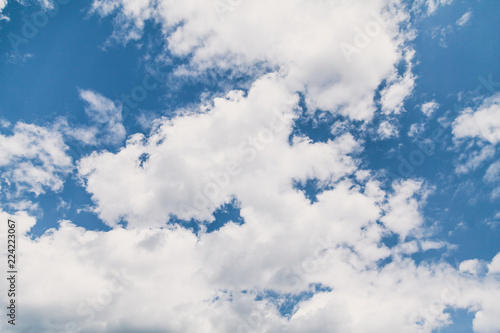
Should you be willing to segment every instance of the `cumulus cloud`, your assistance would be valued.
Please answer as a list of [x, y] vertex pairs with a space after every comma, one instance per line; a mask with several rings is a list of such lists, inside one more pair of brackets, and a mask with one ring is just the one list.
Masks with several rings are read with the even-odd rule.
[[[169, 52], [179, 57], [190, 57], [189, 65], [176, 71], [180, 74], [197, 73], [209, 68], [228, 69], [241, 73], [259, 75], [262, 71], [274, 68], [283, 73], [290, 91], [304, 91], [308, 105], [313, 109], [319, 108], [358, 119], [366, 120], [371, 118], [375, 111], [374, 101], [375, 91], [384, 80], [387, 84], [383, 105], [390, 112], [398, 112], [401, 108], [401, 102], [413, 88], [413, 77], [409, 71], [402, 76], [394, 72], [396, 67], [411, 51], [405, 43], [413, 38], [404, 5], [399, 1], [387, 0], [328, 1], [282, 0], [274, 1], [272, 5], [263, 0], [253, 1], [209, 2], [200, 0], [188, 2], [100, 0], [93, 3], [93, 11], [101, 15], [116, 15], [116, 23], [123, 40], [138, 39], [147, 20], [158, 22], [162, 25]], [[350, 50], [346, 58], [346, 47]]]
[[5, 8], [7, 4], [7, 0], [0, 0], [0, 20], [8, 20], [8, 17], [4, 16], [2, 13], [3, 9]]
[[[2, 172], [2, 187], [5, 187], [5, 193], [17, 194], [18, 195], [24, 192], [31, 192], [37, 195], [44, 193], [48, 189], [54, 191], [58, 191], [62, 189], [65, 177], [73, 168], [72, 159], [66, 154], [67, 148], [60, 133], [52, 129], [30, 124], [19, 122], [12, 129], [12, 135], [6, 135], [0, 134], [0, 169]], [[6, 190], [11, 187], [15, 193]]]
[[[23, 273], [18, 276], [24, 291], [19, 294], [19, 303], [23, 305], [24, 318], [16, 328], [23, 331], [52, 332], [245, 332], [249, 331], [296, 332], [367, 332], [373, 330], [387, 332], [431, 332], [450, 323], [449, 309], [466, 309], [476, 314], [473, 323], [475, 332], [493, 332], [498, 329], [500, 285], [498, 255], [482, 269], [482, 278], [476, 277], [480, 264], [474, 260], [465, 261], [457, 268], [441, 262], [417, 264], [406, 255], [392, 256], [392, 262], [379, 266], [378, 259], [391, 257], [391, 249], [379, 242], [383, 231], [377, 223], [369, 222], [377, 217], [376, 199], [349, 187], [341, 187], [328, 193], [314, 206], [297, 197], [298, 208], [290, 212], [282, 211], [282, 221], [247, 207], [244, 225], [227, 224], [217, 232], [196, 237], [191, 231], [179, 227], [125, 230], [120, 228], [107, 232], [85, 230], [68, 221], [60, 221], [58, 229], [52, 229], [34, 240], [24, 235], [35, 223], [34, 219], [22, 211], [10, 216], [0, 210], [0, 217], [15, 219], [19, 229], [19, 248], [23, 250]], [[279, 312], [279, 297], [309, 291], [311, 284], [328, 286], [321, 291], [315, 291], [305, 300], [296, 303], [289, 319]], [[256, 297], [266, 290], [274, 290], [278, 298]], [[417, 188], [417, 184], [410, 184], [410, 189], [398, 188], [394, 196]], [[3, 320], [0, 324], [1, 332], [13, 332]]]
[[[53, 287], [64, 291], [64, 301], [50, 302], [50, 314], [40, 310], [40, 303], [46, 304], [52, 289], [48, 287], [38, 292], [37, 297], [24, 301], [32, 318], [45, 318], [41, 332], [68, 327], [85, 332], [149, 331], [154, 332], [232, 332], [237, 331], [308, 332], [352, 331], [429, 332], [452, 323], [448, 309], [465, 309], [475, 312], [474, 326], [478, 332], [488, 332], [497, 327], [496, 318], [500, 310], [494, 300], [500, 290], [498, 277], [489, 271], [484, 281], [477, 279], [470, 264], [463, 264], [460, 269], [441, 262], [417, 264], [408, 256], [447, 245], [427, 239], [422, 208], [430, 191], [420, 180], [395, 181], [390, 190], [384, 190], [368, 171], [354, 181], [349, 175], [359, 174], [355, 154], [361, 147], [349, 133], [326, 143], [313, 143], [305, 137], [290, 137], [294, 121], [299, 113], [298, 95], [289, 92], [282, 77], [272, 73], [255, 82], [248, 92], [234, 91], [202, 108], [159, 123], [150, 136], [136, 135], [129, 139], [125, 148], [116, 153], [95, 153], [79, 161], [78, 171], [96, 204], [96, 210], [104, 221], [115, 228], [109, 232], [87, 231], [63, 220], [59, 228], [23, 245], [32, 256], [24, 259], [28, 277], [40, 271], [37, 255], [53, 258], [50, 264], [70, 267]], [[227, 223], [216, 232], [196, 234], [177, 225], [167, 224], [172, 213], [186, 219], [211, 220], [214, 209], [234, 198], [239, 201], [244, 224]], [[313, 204], [293, 183], [315, 178], [326, 185]], [[308, 298], [296, 301], [289, 316], [283, 316], [279, 310], [282, 299], [311, 292]], [[387, 247], [382, 238], [398, 235], [398, 246]], [[135, 305], [141, 303], [150, 320], [145, 324]], [[79, 288], [71, 288], [76, 277], [89, 276]], [[49, 267], [43, 279], [50, 282], [57, 271]], [[129, 222], [125, 230], [116, 225], [121, 219]], [[55, 253], [72, 245], [63, 258]], [[312, 285], [326, 286], [320, 291], [310, 292]], [[492, 292], [483, 293], [486, 284]], [[158, 302], [158, 294], [167, 296]]]
[[382, 111], [387, 114], [393, 113], [398, 114], [403, 110], [403, 106], [404, 100], [412, 93], [415, 83], [415, 78], [411, 70], [412, 69], [411, 60], [414, 55], [414, 51], [408, 51], [405, 57], [407, 68], [403, 75], [399, 75], [395, 69], [387, 80], [388, 85], [381, 93], [381, 101]]
[[[303, 113], [301, 96], [312, 110], [324, 109], [352, 120], [370, 121], [379, 108], [387, 119], [403, 112], [405, 99], [412, 93], [416, 81], [412, 69], [413, 52], [407, 42], [413, 38], [404, 3], [394, 0], [318, 1], [314, 0], [240, 1], [164, 1], [94, 0], [91, 11], [101, 16], [116, 15], [114, 38], [123, 42], [139, 39], [148, 20], [160, 24], [169, 53], [188, 60], [176, 75], [195, 75], [207, 69], [228, 69], [253, 76], [249, 90], [232, 90], [202, 105], [181, 111], [175, 117], [152, 120], [150, 134], [132, 134], [119, 152], [96, 151], [77, 162], [78, 176], [95, 204], [91, 209], [112, 229], [108, 232], [87, 230], [66, 219], [37, 238], [27, 234], [37, 221], [24, 211], [10, 215], [0, 209], [0, 219], [13, 218], [18, 224], [23, 274], [19, 274], [23, 317], [18, 327], [21, 331], [52, 332], [341, 332], [432, 332], [451, 323], [450, 310], [463, 309], [474, 313], [473, 330], [484, 333], [499, 331], [500, 254], [487, 263], [471, 258], [454, 266], [443, 261], [415, 262], [412, 254], [455, 247], [443, 241], [432, 239], [422, 212], [432, 188], [420, 179], [396, 180], [387, 186], [373, 172], [362, 168], [362, 141], [345, 130], [326, 141], [314, 141], [295, 132], [296, 121]], [[11, 136], [0, 136], [0, 159], [0, 167], [21, 166], [34, 158], [43, 162], [37, 171], [61, 178], [71, 167], [61, 135], [33, 125], [17, 124]], [[85, 112], [98, 130], [74, 132], [73, 137], [87, 143], [117, 144], [126, 138], [120, 106], [95, 91], [80, 89], [80, 98], [86, 103]], [[175, 218], [202, 223], [214, 222], [214, 210], [230, 202], [238, 202], [242, 223], [227, 222], [214, 232], [196, 233], [174, 222]], [[473, 127], [484, 123], [461, 118], [492, 118], [488, 111], [492, 103], [487, 101], [475, 112], [462, 114], [453, 124], [455, 137], [485, 135], [492, 144], [495, 137]], [[314, 202], [297, 185], [309, 181], [319, 184]], [[381, 138], [397, 135], [397, 127], [386, 120], [378, 129]], [[430, 13], [450, 0], [421, 1]], [[57, 190], [62, 184], [55, 181], [39, 181], [39, 194], [45, 187]], [[433, 101], [421, 110], [429, 117], [438, 105]], [[467, 163], [472, 169], [481, 163], [482, 155], [475, 156]], [[280, 312], [289, 301], [291, 309], [286, 316]], [[388, 245], [387, 238], [396, 237], [396, 245]], [[61, 200], [58, 209], [64, 210], [69, 204]], [[11, 332], [2, 320], [0, 330]], [[496, 171], [486, 172], [493, 180]], [[61, 131], [69, 126], [60, 121]]]
[[407, 182], [394, 183], [394, 189], [395, 193], [390, 196], [387, 203], [387, 212], [381, 220], [391, 231], [399, 235], [404, 240], [412, 230], [415, 231], [423, 222], [420, 212], [420, 201], [416, 197], [420, 195], [423, 199], [428, 194], [426, 190], [422, 188], [422, 183], [418, 181], [405, 181]]
[[298, 114], [298, 95], [290, 93], [283, 85], [283, 79], [272, 74], [256, 82], [245, 97], [242, 91], [232, 91], [224, 98], [217, 98], [206, 112], [199, 111], [163, 122], [149, 138], [139, 135], [131, 136], [126, 147], [116, 154], [106, 152], [93, 154], [79, 161], [78, 170], [94, 200], [101, 218], [111, 225], [124, 218], [134, 226], [147, 224], [156, 225], [165, 223], [172, 214], [184, 219], [212, 220], [212, 212], [221, 205], [228, 202], [236, 195], [240, 200], [247, 196], [254, 196], [258, 187], [268, 192], [291, 186], [293, 179], [302, 180], [316, 178], [326, 181], [334, 181], [346, 174], [355, 170], [355, 163], [347, 154], [355, 152], [359, 145], [350, 135], [342, 136], [332, 142], [311, 144], [307, 138], [296, 137], [290, 146], [289, 139], [294, 120]]
[[468, 108], [453, 122], [453, 133], [456, 138], [478, 138], [491, 143], [492, 144], [497, 144], [500, 140], [500, 93], [495, 94], [495, 95], [484, 100], [480, 106], [475, 110]]
[[434, 101], [427, 102], [422, 105], [421, 110], [424, 115], [428, 117], [429, 117], [439, 108], [439, 104], [436, 101], [432, 100]]

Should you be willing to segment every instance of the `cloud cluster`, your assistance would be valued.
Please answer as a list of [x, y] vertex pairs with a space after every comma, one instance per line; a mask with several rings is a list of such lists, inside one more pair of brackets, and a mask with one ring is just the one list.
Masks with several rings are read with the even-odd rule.
[[434, 113], [439, 107], [439, 103], [435, 102], [437, 101], [432, 100], [432, 101], [424, 103], [421, 107], [421, 110], [423, 114], [427, 117], [431, 117]]
[[68, 148], [64, 142], [61, 134], [55, 130], [48, 128], [26, 123], [18, 122], [12, 129], [12, 135], [6, 135], [0, 134], [0, 165], [3, 190], [6, 195], [18, 195], [24, 192], [31, 192], [37, 195], [44, 193], [48, 189], [55, 191], [61, 190], [64, 182], [64, 177], [73, 170], [73, 165], [72, 160], [66, 153]]
[[[422, 210], [433, 188], [421, 179], [396, 180], [387, 186], [376, 173], [362, 167], [363, 142], [347, 132], [322, 142], [296, 133], [297, 121], [304, 113], [302, 100], [313, 110], [320, 109], [366, 123], [379, 111], [386, 117], [395, 117], [404, 110], [404, 102], [415, 86], [412, 62], [414, 52], [407, 45], [413, 36], [405, 3], [397, 0], [310, 0], [240, 1], [94, 0], [91, 10], [102, 16], [115, 15], [115, 39], [125, 42], [139, 39], [148, 20], [159, 24], [171, 55], [187, 60], [175, 73], [194, 76], [207, 69], [227, 69], [252, 76], [253, 82], [248, 90], [233, 90], [203, 105], [181, 111], [175, 117], [157, 119], [149, 135], [135, 134], [128, 137], [125, 146], [115, 152], [97, 151], [77, 161], [78, 177], [96, 205], [91, 209], [112, 229], [108, 232], [87, 230], [63, 219], [57, 227], [34, 239], [27, 233], [37, 221], [22, 210], [11, 216], [0, 209], [0, 219], [13, 218], [18, 224], [19, 248], [22, 253], [21, 295], [23, 319], [17, 328], [22, 331], [51, 332], [238, 332], [395, 332], [432, 332], [451, 323], [453, 310], [464, 309], [474, 314], [474, 332], [493, 333], [500, 329], [500, 253], [487, 262], [472, 258], [452, 266], [442, 260], [418, 262], [411, 256], [433, 250], [453, 250], [453, 245], [434, 238]], [[73, 165], [59, 131], [18, 122], [11, 135], [0, 135], [0, 164], [3, 180], [39, 195], [46, 189], [59, 190]], [[474, 169], [496, 153], [492, 146], [499, 142], [499, 94], [486, 100], [477, 110], [467, 110], [452, 123], [455, 138], [479, 138], [490, 143], [464, 165], [466, 171]], [[87, 115], [97, 128], [89, 133], [74, 132], [85, 143], [120, 144], [125, 138], [120, 105], [91, 90], [78, 90]], [[223, 205], [238, 202], [242, 223], [226, 222], [215, 231], [195, 233], [172, 220], [195, 220], [201, 224], [214, 223], [214, 211]], [[378, 135], [382, 138], [398, 136], [398, 128], [388, 120], [380, 123]], [[423, 0], [415, 2], [429, 13], [451, 0]], [[497, 163], [489, 166], [484, 179], [495, 183], [500, 177]], [[440, 105], [433, 101], [422, 105], [422, 112], [429, 118]], [[313, 182], [315, 201], [299, 185]], [[0, 330], [12, 332], [2, 320]]]
[[[199, 110], [194, 110], [172, 119], [163, 119], [149, 137], [134, 135], [118, 153], [97, 152], [79, 161], [78, 171], [96, 204], [96, 211], [104, 221], [115, 228], [109, 232], [86, 231], [67, 221], [24, 248], [32, 247], [33, 259], [24, 259], [26, 265], [35, 267], [35, 254], [53, 250], [54, 266], [62, 259], [68, 269], [59, 284], [69, 289], [74, 276], [91, 275], [78, 291], [64, 293], [66, 305], [57, 319], [43, 314], [52, 329], [68, 325], [82, 332], [119, 332], [125, 330], [155, 332], [290, 332], [329, 331], [363, 332], [373, 329], [386, 332], [430, 332], [451, 323], [449, 309], [466, 309], [475, 313], [474, 325], [476, 332], [494, 332], [498, 327], [496, 321], [500, 309], [493, 300], [500, 291], [500, 282], [493, 268], [481, 275], [475, 274], [469, 264], [462, 264], [462, 270], [441, 262], [415, 264], [410, 255], [449, 246], [445, 243], [430, 239], [421, 210], [430, 191], [420, 180], [395, 181], [390, 189], [384, 189], [368, 170], [359, 170], [356, 157], [361, 145], [349, 134], [325, 143], [313, 143], [309, 139], [292, 135], [293, 124], [298, 115], [298, 96], [289, 92], [279, 75], [271, 74], [255, 82], [248, 92], [234, 91]], [[217, 231], [195, 235], [192, 231], [167, 223], [172, 213], [183, 219], [213, 220], [212, 211], [234, 198], [239, 202], [243, 224], [227, 223]], [[284, 298], [292, 299], [310, 290], [311, 285], [326, 286], [325, 290], [313, 292], [310, 298], [296, 301], [288, 318], [278, 310]], [[322, 188], [314, 204], [293, 184], [316, 179]], [[124, 269], [123, 288], [108, 287], [115, 278], [111, 269]], [[56, 258], [57, 248], [73, 248], [63, 259]], [[33, 317], [42, 316], [42, 311], [34, 303], [29, 307]], [[385, 245], [384, 238], [396, 236], [396, 246]], [[127, 229], [116, 227], [120, 219], [128, 222]], [[141, 302], [143, 312], [137, 312], [135, 302]], [[270, 291], [275, 297], [257, 297]], [[158, 295], [166, 296], [156, 307]], [[147, 325], [141, 319], [142, 315], [148, 315]]]
[[[498, 331], [500, 310], [497, 300], [500, 295], [500, 253], [489, 264], [466, 260], [457, 268], [441, 262], [416, 264], [408, 255], [441, 246], [423, 238], [402, 242], [392, 249], [381, 242], [381, 237], [388, 232], [384, 226], [375, 222], [382, 212], [377, 203], [385, 194], [371, 181], [360, 188], [344, 182], [320, 195], [317, 203], [312, 205], [299, 193], [285, 193], [283, 199], [271, 198], [276, 209], [269, 212], [263, 209], [266, 203], [243, 207], [244, 225], [229, 223], [216, 232], [197, 236], [182, 227], [120, 229], [104, 232], [88, 231], [67, 221], [61, 221], [58, 229], [51, 229], [37, 239], [22, 236], [36, 221], [22, 211], [11, 217], [0, 211], [1, 218], [14, 218], [18, 224], [23, 272], [18, 283], [23, 287], [18, 300], [23, 306], [23, 319], [16, 328], [23, 331], [52, 332], [299, 332], [368, 332], [374, 330], [386, 332], [432, 332], [451, 323], [450, 309], [466, 309], [476, 314], [473, 323], [475, 332], [492, 333]], [[409, 228], [418, 227], [419, 216], [408, 217], [407, 228], [402, 228], [397, 222], [398, 211], [390, 213], [397, 203], [418, 215], [418, 203], [408, 198], [420, 191], [418, 183], [397, 184], [390, 195], [386, 225], [403, 236]], [[280, 299], [307, 292], [313, 284], [329, 287], [312, 293], [309, 298], [293, 303], [290, 318], [279, 313]], [[12, 332], [4, 321], [0, 325], [2, 332]], [[256, 297], [271, 290], [276, 297]]]
[[347, 155], [358, 150], [358, 144], [349, 134], [325, 143], [311, 144], [307, 138], [295, 137], [289, 142], [294, 121], [298, 114], [298, 95], [289, 93], [283, 85], [283, 79], [273, 74], [256, 81], [246, 96], [240, 91], [232, 91], [224, 98], [218, 98], [204, 110], [163, 121], [149, 138], [137, 134], [128, 139], [127, 146], [115, 154], [108, 152], [94, 153], [78, 162], [78, 171], [97, 206], [97, 213], [107, 224], [114, 225], [123, 218], [133, 226], [161, 225], [168, 221], [170, 214], [185, 219], [212, 220], [212, 212], [221, 205], [230, 201], [235, 196], [240, 200], [259, 200], [259, 193], [278, 193], [292, 186], [292, 181], [313, 178], [331, 182], [355, 170], [355, 162]]

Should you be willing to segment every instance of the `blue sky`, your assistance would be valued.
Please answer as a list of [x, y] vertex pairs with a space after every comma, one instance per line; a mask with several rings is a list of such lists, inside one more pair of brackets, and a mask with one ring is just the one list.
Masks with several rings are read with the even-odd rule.
[[[500, 306], [490, 298], [500, 294], [500, 166], [498, 149], [500, 134], [499, 2], [465, 0], [290, 2], [277, 1], [267, 8], [263, 2], [194, 0], [185, 2], [104, 0], [82, 1], [10, 1], [0, 3], [0, 197], [0, 213], [22, 221], [27, 277], [22, 280], [27, 311], [16, 330], [1, 323], [2, 331], [75, 332], [234, 332], [241, 326], [259, 332], [365, 332], [370, 327], [389, 332], [500, 332]], [[85, 278], [92, 282], [61, 300], [30, 297], [27, 291], [36, 289], [36, 275], [48, 281], [52, 274], [34, 264], [39, 261], [68, 266], [68, 274], [58, 278], [63, 288], [72, 288]], [[109, 292], [112, 300], [91, 308], [83, 294], [97, 295], [106, 288], [112, 269], [123, 270], [130, 280], [120, 293]], [[145, 327], [131, 309], [130, 298], [140, 298], [153, 319]], [[459, 281], [458, 293], [443, 301], [450, 279]], [[69, 309], [54, 319], [43, 306]], [[315, 250], [318, 244], [330, 243], [326, 258]], [[168, 267], [178, 275], [161, 268], [156, 276], [143, 276], [157, 266]], [[350, 55], [340, 52], [346, 43], [357, 50]], [[327, 316], [343, 303], [348, 305], [333, 318]], [[136, 281], [144, 278], [159, 296]], [[292, 286], [282, 276], [294, 271]], [[185, 312], [195, 313], [200, 319], [190, 322]], [[159, 318], [177, 318], [178, 323], [165, 323]], [[358, 45], [360, 30], [368, 45]], [[368, 283], [366, 294], [354, 292]], [[164, 313], [153, 305], [163, 301]], [[61, 259], [51, 249], [67, 254]], [[303, 269], [310, 260], [315, 269]], [[254, 312], [259, 322], [248, 320]]]

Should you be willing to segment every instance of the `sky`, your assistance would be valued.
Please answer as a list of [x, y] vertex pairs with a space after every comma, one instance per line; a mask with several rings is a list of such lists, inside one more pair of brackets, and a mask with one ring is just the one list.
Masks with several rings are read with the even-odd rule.
[[[7, 257], [7, 219], [17, 221], [19, 269], [16, 326], [0, 321], [1, 332], [176, 332], [317, 332], [500, 332], [500, 155], [497, 149], [500, 143], [500, 2], [492, 0], [185, 0], [0, 0], [0, 240], [2, 255]], [[7, 282], [2, 278], [2, 304], [7, 304]]]

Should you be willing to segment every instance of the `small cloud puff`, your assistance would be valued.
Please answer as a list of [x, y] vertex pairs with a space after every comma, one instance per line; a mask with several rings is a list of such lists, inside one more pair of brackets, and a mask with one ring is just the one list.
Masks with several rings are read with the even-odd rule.
[[92, 122], [96, 123], [99, 130], [97, 134], [100, 137], [98, 141], [105, 144], [117, 144], [123, 141], [126, 135], [126, 131], [122, 123], [122, 109], [121, 105], [117, 105], [109, 99], [91, 90], [87, 90], [79, 89], [80, 98], [86, 102], [85, 112]]
[[470, 21], [472, 16], [472, 12], [470, 11], [468, 11], [459, 18], [456, 22], [457, 25], [460, 26], [465, 26], [470, 24]]
[[435, 101], [433, 100], [434, 101], [427, 102], [422, 105], [421, 110], [424, 115], [428, 117], [429, 117], [438, 109], [440, 105]]

